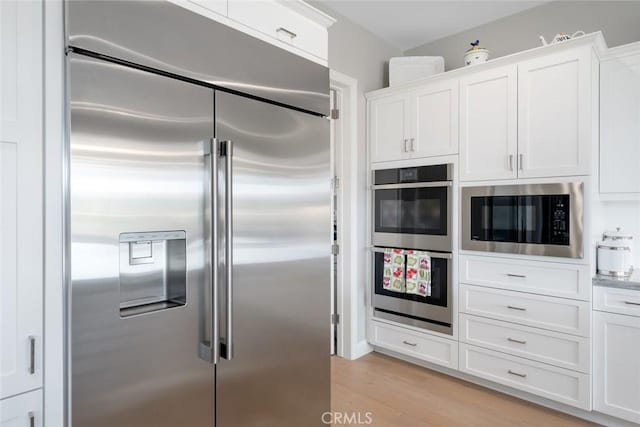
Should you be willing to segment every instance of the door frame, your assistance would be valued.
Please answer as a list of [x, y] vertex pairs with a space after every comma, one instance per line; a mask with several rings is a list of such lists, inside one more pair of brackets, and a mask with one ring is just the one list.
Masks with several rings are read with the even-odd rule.
[[[359, 158], [363, 156], [358, 151], [358, 106], [359, 100], [358, 81], [354, 78], [332, 69], [330, 73], [330, 88], [337, 91], [339, 118], [332, 122], [332, 137], [334, 132], [333, 125], [340, 124], [335, 130], [339, 133], [337, 143], [331, 142], [332, 158], [332, 176], [337, 176], [339, 180], [337, 199], [338, 209], [338, 238], [339, 252], [337, 256], [338, 270], [335, 299], [336, 303], [336, 313], [340, 317], [337, 326], [336, 355], [352, 360], [362, 356], [370, 351], [366, 338], [358, 339], [359, 325], [366, 317], [366, 306], [360, 291], [361, 279], [364, 275], [364, 261], [361, 248], [360, 226], [363, 222], [358, 220], [359, 210], [358, 206], [362, 190], [358, 189], [359, 175]], [[339, 232], [345, 230], [344, 234]]]

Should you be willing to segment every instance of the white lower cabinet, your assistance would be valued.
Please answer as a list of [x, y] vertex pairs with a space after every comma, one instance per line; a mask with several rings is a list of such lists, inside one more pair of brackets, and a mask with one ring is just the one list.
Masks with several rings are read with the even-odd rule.
[[31, 392], [19, 395], [8, 399], [0, 400], [0, 427], [38, 427], [43, 425], [42, 418], [42, 390], [36, 390]]
[[460, 297], [459, 312], [480, 316], [571, 334], [588, 337], [590, 333], [590, 319], [591, 307], [589, 302], [579, 301], [539, 295], [460, 284]]
[[588, 373], [590, 368], [590, 352], [589, 339], [581, 337], [514, 324], [470, 315], [460, 314], [459, 333], [460, 341], [465, 343], [503, 352], [560, 367]]
[[640, 423], [640, 317], [629, 316], [595, 311], [594, 316], [594, 410], [637, 423]]
[[450, 339], [443, 338], [433, 335], [425, 334], [389, 324], [376, 321], [372, 321], [371, 339], [371, 343], [376, 346], [390, 350], [432, 363], [455, 369], [458, 367], [458, 342]]
[[591, 383], [589, 375], [517, 357], [486, 349], [461, 343], [459, 369], [463, 372], [501, 384], [512, 387], [562, 403], [590, 411], [590, 397]]

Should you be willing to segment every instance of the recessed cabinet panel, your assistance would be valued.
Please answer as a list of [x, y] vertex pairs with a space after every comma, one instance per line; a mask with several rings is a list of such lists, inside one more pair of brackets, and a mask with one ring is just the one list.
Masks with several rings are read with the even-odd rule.
[[594, 409], [598, 411], [636, 423], [640, 423], [640, 317], [636, 317], [600, 312], [595, 311], [594, 316]]
[[0, 401], [0, 427], [39, 427], [43, 426], [42, 405], [42, 390], [38, 390], [23, 394], [7, 399]]
[[509, 179], [517, 177], [517, 66], [514, 65], [471, 75], [461, 80], [461, 117], [460, 136], [461, 180]]
[[638, 162], [640, 158], [640, 42], [635, 53], [621, 57], [607, 60], [601, 63], [600, 80], [600, 193], [640, 193], [640, 170]]
[[408, 100], [404, 93], [393, 96], [377, 99], [370, 102], [369, 109], [370, 113], [369, 118], [371, 157], [372, 162], [399, 160], [409, 157], [409, 147], [407, 121], [409, 105]]
[[551, 55], [520, 63], [518, 67], [518, 112], [519, 178], [537, 177], [583, 175], [589, 173], [589, 152], [591, 145], [592, 124], [591, 105], [592, 101], [591, 48], [587, 48]]
[[[34, 1], [0, 1], [0, 239], [0, 400], [42, 386], [42, 365], [43, 253], [42, 124], [42, 76], [40, 72], [42, 65], [42, 3]], [[19, 31], [27, 27], [30, 31]]]
[[454, 154], [458, 152], [458, 80], [453, 80], [442, 83], [428, 85], [411, 92], [412, 104], [412, 123], [413, 130], [410, 140], [411, 144], [412, 158]]

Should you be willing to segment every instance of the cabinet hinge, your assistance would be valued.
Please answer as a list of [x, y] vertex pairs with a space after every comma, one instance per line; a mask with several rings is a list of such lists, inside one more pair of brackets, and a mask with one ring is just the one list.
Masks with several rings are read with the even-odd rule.
[[338, 324], [340, 319], [339, 314], [335, 313], [334, 312], [331, 316], [331, 323], [335, 325], [336, 324]]
[[331, 109], [330, 112], [330, 118], [334, 120], [335, 120], [339, 119], [340, 115], [339, 110], [337, 109]]
[[337, 256], [339, 253], [339, 245], [337, 243], [333, 243], [335, 244], [332, 244], [331, 251], [332, 255]]

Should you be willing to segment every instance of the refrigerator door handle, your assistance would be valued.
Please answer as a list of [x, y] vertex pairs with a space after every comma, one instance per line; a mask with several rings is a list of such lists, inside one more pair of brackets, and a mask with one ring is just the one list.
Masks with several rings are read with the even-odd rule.
[[205, 156], [209, 158], [209, 197], [210, 219], [208, 237], [208, 273], [209, 277], [211, 301], [210, 302], [210, 340], [203, 339], [200, 343], [199, 350], [199, 357], [204, 360], [213, 364], [219, 363], [219, 345], [220, 341], [219, 332], [218, 307], [219, 302], [218, 277], [218, 243], [219, 239], [218, 234], [218, 203], [217, 192], [218, 184], [219, 142], [213, 137], [206, 148]]
[[232, 360], [234, 355], [233, 338], [233, 142], [230, 140], [224, 142], [225, 170], [225, 243], [226, 309], [226, 337], [225, 350], [222, 355], [226, 360]]

